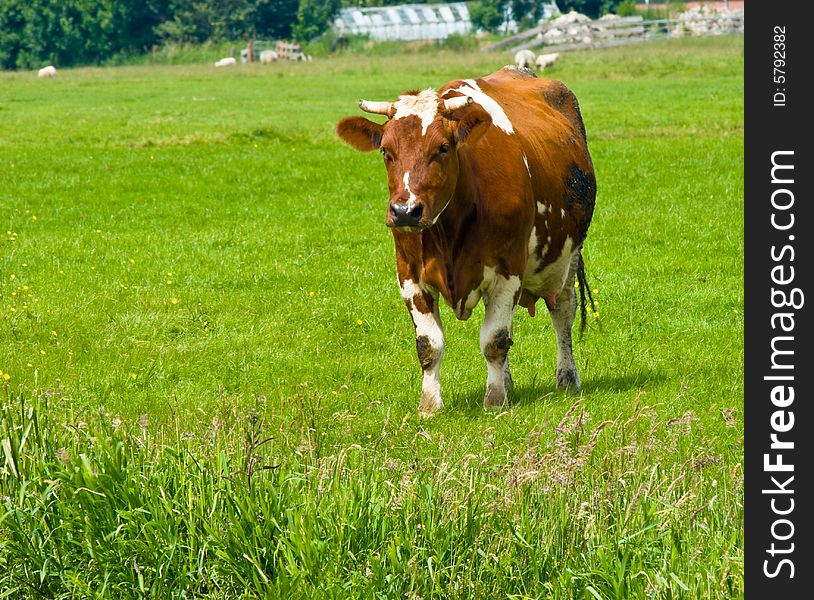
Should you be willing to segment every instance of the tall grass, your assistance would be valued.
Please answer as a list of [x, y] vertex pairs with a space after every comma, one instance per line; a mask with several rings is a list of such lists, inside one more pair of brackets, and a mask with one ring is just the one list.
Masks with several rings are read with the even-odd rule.
[[[630, 418], [595, 423], [579, 399], [556, 421], [532, 429], [524, 443], [500, 465], [473, 453], [454, 459], [433, 458], [397, 459], [380, 443], [389, 436], [403, 443], [430, 436], [414, 419], [384, 422], [378, 439], [364, 446], [352, 444], [336, 453], [321, 454], [313, 441], [324, 432], [309, 428], [298, 445], [282, 443], [253, 409], [227, 422], [216, 419], [190, 430], [166, 427], [156, 431], [146, 418], [126, 424], [101, 410], [81, 410], [57, 394], [7, 395], [0, 416], [3, 456], [0, 586], [9, 595], [48, 597], [178, 597], [309, 596], [318, 591], [328, 596], [432, 597], [459, 598], [506, 596], [569, 598], [729, 598], [741, 593], [740, 469], [720, 470], [724, 457], [700, 452], [681, 465], [668, 459], [679, 448], [707, 443], [692, 414], [664, 422], [650, 407], [638, 402]], [[718, 550], [709, 555], [710, 536]]]

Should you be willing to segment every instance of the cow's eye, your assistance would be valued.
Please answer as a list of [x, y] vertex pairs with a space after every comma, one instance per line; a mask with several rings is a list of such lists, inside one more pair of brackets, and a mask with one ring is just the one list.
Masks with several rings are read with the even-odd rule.
[[446, 144], [441, 144], [439, 147], [437, 152], [439, 155], [447, 153], [450, 147]]

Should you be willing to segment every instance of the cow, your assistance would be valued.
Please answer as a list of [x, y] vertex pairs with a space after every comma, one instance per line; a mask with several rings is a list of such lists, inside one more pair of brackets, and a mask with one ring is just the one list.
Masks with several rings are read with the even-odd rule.
[[232, 57], [225, 57], [215, 62], [214, 65], [217, 68], [234, 66], [236, 63], [236, 59]]
[[57, 72], [56, 68], [52, 65], [49, 65], [38, 70], [38, 78], [52, 78], [56, 76]]
[[480, 348], [488, 366], [483, 408], [492, 410], [506, 405], [512, 382], [508, 360], [515, 310], [520, 304], [534, 317], [536, 301], [544, 298], [557, 338], [556, 387], [578, 389], [580, 380], [572, 349], [572, 331], [577, 305], [575, 278], [579, 287], [584, 328], [586, 290], [590, 297], [581, 252], [595, 208], [596, 182], [577, 97], [560, 81], [537, 78], [533, 73], [508, 66], [483, 78], [451, 81], [440, 88], [406, 92], [392, 102], [358, 101], [361, 110], [389, 117], [383, 125], [360, 116], [345, 117], [335, 126], [338, 136], [359, 151], [381, 151], [387, 172], [389, 196], [385, 222], [394, 237], [397, 275], [402, 297], [414, 324], [417, 355], [423, 374], [419, 414], [427, 417], [443, 407], [439, 374], [445, 346], [438, 299], [442, 297], [460, 321], [468, 319], [481, 298], [486, 308], [480, 332]]
[[559, 57], [559, 53], [551, 53], [549, 54], [542, 54], [537, 57], [535, 63], [536, 67], [540, 70], [543, 70], [548, 67], [553, 66]]
[[269, 64], [278, 60], [279, 60], [279, 54], [274, 50], [267, 49], [260, 53], [260, 60], [261, 64]]
[[535, 64], [535, 54], [531, 50], [525, 49], [517, 52], [514, 58], [515, 62], [515, 66], [519, 69], [532, 69]]

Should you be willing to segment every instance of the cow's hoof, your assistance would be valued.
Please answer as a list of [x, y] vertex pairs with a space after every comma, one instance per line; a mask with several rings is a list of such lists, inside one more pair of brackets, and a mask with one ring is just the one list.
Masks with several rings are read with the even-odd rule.
[[578, 373], [575, 368], [564, 368], [562, 369], [557, 369], [556, 376], [556, 387], [560, 389], [565, 389], [569, 388], [575, 390], [579, 390], [580, 386], [580, 381]]
[[505, 389], [498, 389], [497, 387], [489, 386], [485, 394], [483, 404], [485, 410], [494, 410], [507, 406], [507, 397]]
[[430, 417], [443, 408], [443, 403], [440, 397], [434, 396], [427, 394], [423, 394], [419, 406], [419, 417]]

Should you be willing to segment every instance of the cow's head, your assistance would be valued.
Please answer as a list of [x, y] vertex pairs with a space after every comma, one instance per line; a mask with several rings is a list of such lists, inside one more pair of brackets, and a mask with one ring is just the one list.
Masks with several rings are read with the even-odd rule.
[[380, 149], [387, 169], [390, 195], [386, 220], [388, 226], [410, 231], [420, 230], [432, 226], [451, 201], [457, 184], [459, 170], [458, 151], [464, 144], [473, 144], [492, 122], [490, 115], [466, 95], [442, 98], [433, 89], [420, 92], [409, 92], [402, 95], [394, 102], [370, 102], [360, 99], [359, 106], [364, 111], [388, 116], [387, 122], [380, 124], [361, 117], [348, 117], [337, 123], [337, 135], [358, 150], [365, 152]]

